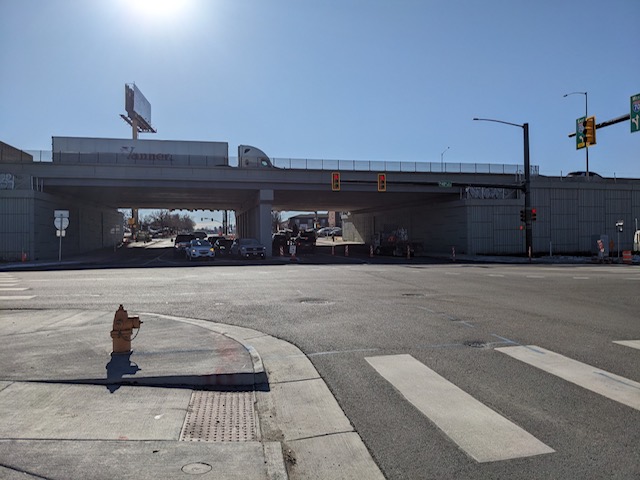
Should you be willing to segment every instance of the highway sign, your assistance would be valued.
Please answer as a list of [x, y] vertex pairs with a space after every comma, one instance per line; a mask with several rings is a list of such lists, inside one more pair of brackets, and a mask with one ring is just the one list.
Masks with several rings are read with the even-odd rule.
[[448, 181], [439, 181], [438, 184], [439, 187], [449, 188], [452, 187], [452, 182]]
[[638, 94], [630, 97], [630, 125], [631, 133], [640, 131], [640, 94]]

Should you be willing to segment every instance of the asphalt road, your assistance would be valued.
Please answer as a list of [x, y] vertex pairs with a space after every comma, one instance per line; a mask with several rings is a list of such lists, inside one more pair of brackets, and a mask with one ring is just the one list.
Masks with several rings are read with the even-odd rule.
[[[531, 479], [640, 478], [640, 405], [640, 393], [640, 350], [613, 342], [640, 339], [640, 267], [619, 265], [500, 265], [440, 264], [432, 262], [346, 263], [320, 264], [322, 255], [306, 257], [307, 264], [222, 262], [192, 265], [172, 258], [170, 250], [150, 249], [118, 260], [129, 268], [4, 272], [0, 289], [0, 315], [6, 317], [8, 309], [116, 309], [120, 303], [131, 313], [150, 312], [203, 319], [254, 328], [297, 345], [313, 362], [388, 479]], [[459, 438], [479, 435], [487, 445], [499, 441], [500, 432], [490, 425], [466, 425], [465, 411], [446, 410], [446, 402], [435, 412], [424, 412], [412, 404], [391, 377], [384, 376], [372, 366], [372, 357], [393, 361], [408, 354], [421, 365], [518, 427], [549, 449], [549, 453], [480, 462], [469, 447], [461, 446]], [[519, 346], [530, 346], [529, 351], [550, 352], [585, 365], [587, 373], [616, 381], [629, 403], [589, 390], [578, 379], [574, 382], [507, 354]], [[435, 390], [419, 371], [403, 367], [420, 398], [428, 400]]]

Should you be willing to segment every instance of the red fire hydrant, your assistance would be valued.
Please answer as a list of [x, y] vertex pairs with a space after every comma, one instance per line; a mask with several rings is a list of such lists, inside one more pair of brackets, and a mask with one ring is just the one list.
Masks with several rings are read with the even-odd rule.
[[143, 322], [139, 318], [139, 316], [128, 316], [127, 311], [120, 305], [114, 316], [113, 329], [111, 332], [111, 336], [113, 340], [113, 350], [112, 354], [126, 354], [131, 353], [131, 344], [133, 329], [139, 329]]

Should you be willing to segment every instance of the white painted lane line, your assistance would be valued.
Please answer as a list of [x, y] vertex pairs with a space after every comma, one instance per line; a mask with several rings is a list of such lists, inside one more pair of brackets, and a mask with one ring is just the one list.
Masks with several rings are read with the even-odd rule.
[[537, 279], [544, 279], [545, 277], [546, 276], [538, 275], [527, 275], [526, 278]]
[[489, 408], [409, 355], [403, 355], [366, 357], [367, 362], [383, 377], [389, 382], [413, 405], [426, 416], [462, 449], [478, 462], [488, 462], [553, 453], [552, 449], [527, 432]]
[[0, 296], [0, 300], [29, 300], [35, 298], [35, 296]]
[[10, 287], [6, 288], [0, 284], [0, 291], [24, 291], [30, 289], [27, 287]]
[[628, 379], [569, 358], [537, 346], [525, 346], [503, 347], [494, 349], [516, 359], [538, 368], [579, 386], [640, 411], [640, 383]]
[[490, 274], [487, 276], [492, 277], [499, 277], [501, 278], [505, 276], [506, 275], [500, 274]]
[[640, 349], [640, 340], [628, 340], [624, 341], [614, 341], [613, 343], [637, 349]]
[[574, 276], [573, 279], [578, 280], [587, 280], [591, 277], [581, 276]]

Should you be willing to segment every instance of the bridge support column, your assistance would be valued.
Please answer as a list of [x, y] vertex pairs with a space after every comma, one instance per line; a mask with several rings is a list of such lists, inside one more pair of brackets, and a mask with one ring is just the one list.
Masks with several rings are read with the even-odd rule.
[[274, 198], [274, 194], [273, 190], [261, 190], [257, 192], [253, 202], [242, 206], [241, 210], [236, 212], [236, 228], [238, 237], [251, 237], [255, 238], [266, 247], [267, 256], [271, 256], [272, 228], [271, 224], [272, 220], [271, 212]]

